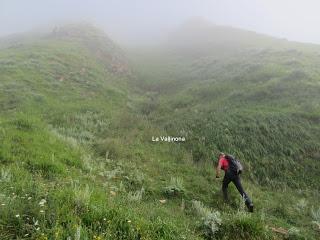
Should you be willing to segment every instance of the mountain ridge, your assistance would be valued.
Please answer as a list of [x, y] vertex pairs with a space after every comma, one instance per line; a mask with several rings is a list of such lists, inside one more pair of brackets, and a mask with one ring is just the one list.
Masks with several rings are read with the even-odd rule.
[[320, 45], [316, 44], [297, 42], [275, 37], [267, 34], [264, 34], [249, 30], [225, 25], [217, 25], [205, 19], [193, 18], [180, 25], [177, 29], [170, 34], [166, 44], [173, 50], [176, 50], [181, 53], [186, 52], [193, 52], [194, 56], [199, 56], [216, 54], [220, 57], [238, 52], [245, 49], [255, 49], [259, 50], [278, 49], [299, 49], [311, 51], [315, 50], [320, 51]]

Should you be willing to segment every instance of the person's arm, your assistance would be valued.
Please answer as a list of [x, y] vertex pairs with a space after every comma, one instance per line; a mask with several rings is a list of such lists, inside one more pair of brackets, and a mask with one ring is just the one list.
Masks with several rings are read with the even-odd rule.
[[219, 178], [220, 176], [221, 167], [222, 165], [220, 160], [219, 159], [218, 164], [216, 170], [216, 178]]

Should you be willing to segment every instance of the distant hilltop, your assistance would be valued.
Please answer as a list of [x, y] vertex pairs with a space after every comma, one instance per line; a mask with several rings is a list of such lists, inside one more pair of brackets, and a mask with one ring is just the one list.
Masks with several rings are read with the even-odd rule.
[[78, 41], [83, 44], [93, 53], [96, 55], [97, 59], [103, 63], [111, 72], [121, 74], [130, 74], [130, 70], [128, 64], [127, 58], [121, 48], [116, 45], [103, 31], [91, 24], [85, 23], [79, 23], [75, 24], [68, 24], [60, 26], [55, 26], [52, 30], [50, 37], [66, 40]]
[[256, 32], [234, 27], [215, 24], [203, 18], [193, 18], [180, 25], [168, 38], [167, 44], [170, 48], [186, 55], [199, 56], [209, 56], [213, 54], [220, 56], [238, 53], [244, 50], [253, 49], [265, 50], [268, 49], [309, 49], [314, 52], [314, 47], [319, 47], [319, 45], [294, 42], [289, 41], [285, 39], [278, 38]]

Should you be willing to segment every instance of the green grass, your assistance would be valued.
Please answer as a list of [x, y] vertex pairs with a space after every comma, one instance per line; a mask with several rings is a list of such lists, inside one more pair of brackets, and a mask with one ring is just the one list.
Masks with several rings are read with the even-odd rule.
[[[317, 239], [319, 234], [315, 224], [315, 209], [319, 209], [319, 135], [319, 83], [318, 56], [309, 52], [283, 50], [255, 51], [243, 51], [237, 58], [223, 57], [186, 58], [163, 51], [161, 56], [140, 51], [138, 55], [131, 51], [130, 61], [125, 59], [122, 52], [107, 38], [95, 30], [69, 27], [65, 31], [71, 31], [73, 36], [52, 35], [0, 50], [0, 193], [0, 238], [5, 239], [153, 239], [285, 239]], [[223, 204], [220, 188], [222, 182], [214, 180], [215, 155], [220, 151], [230, 152], [240, 158], [245, 166], [243, 182], [245, 188], [254, 201], [256, 213], [246, 214], [234, 185], [229, 187], [231, 204]], [[188, 141], [180, 144], [151, 142], [151, 136], [185, 136]], [[291, 229], [286, 237], [272, 232], [271, 227]]]

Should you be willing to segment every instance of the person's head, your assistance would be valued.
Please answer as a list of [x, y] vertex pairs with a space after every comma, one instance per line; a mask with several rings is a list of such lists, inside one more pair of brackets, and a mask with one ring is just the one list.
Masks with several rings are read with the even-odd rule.
[[219, 159], [225, 156], [226, 155], [222, 152], [220, 152], [219, 155]]

